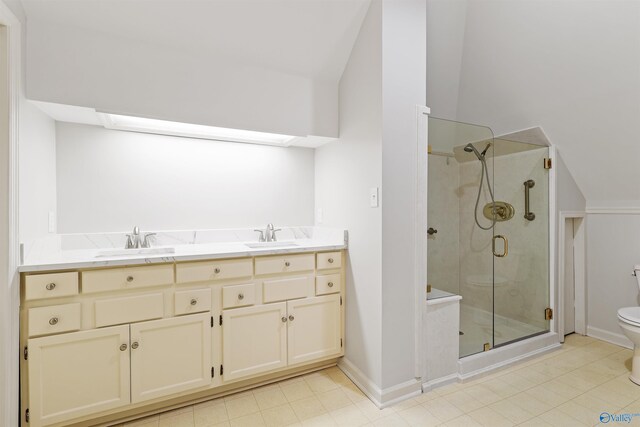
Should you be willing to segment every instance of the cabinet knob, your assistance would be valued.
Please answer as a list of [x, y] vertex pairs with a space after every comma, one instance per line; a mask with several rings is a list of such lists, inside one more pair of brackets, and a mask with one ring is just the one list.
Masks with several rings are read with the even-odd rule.
[[134, 280], [133, 276], [127, 276], [126, 281], [128, 282], [132, 282]]
[[290, 266], [290, 262], [289, 261], [285, 261], [285, 266], [288, 267]]
[[127, 344], [121, 344], [120, 348], [119, 346], [120, 351], [125, 351], [127, 348]]
[[138, 342], [134, 342], [131, 344], [131, 348], [133, 349], [137, 349], [139, 347], [139, 343]]
[[193, 307], [194, 306], [197, 304], [197, 299], [193, 298], [194, 299], [191, 299], [190, 303]]
[[285, 316], [284, 315], [281, 319], [281, 320], [283, 323], [287, 322], [287, 317]]
[[53, 326], [54, 325], [56, 325], [59, 321], [58, 317], [53, 317], [49, 320], [49, 324]]
[[327, 284], [329, 288], [330, 286], [330, 288], [334, 286], [334, 283], [332, 282], [327, 282], [329, 283]]
[[329, 258], [328, 261], [328, 263], [333, 263], [334, 261], [334, 259], [333, 258]]
[[56, 285], [55, 283], [49, 283], [44, 287], [48, 290], [51, 290], [55, 289]]
[[241, 300], [245, 299], [244, 298], [244, 294], [243, 293], [239, 293], [238, 295], [238, 299]]
[[217, 267], [214, 269], [214, 273], [217, 274], [219, 274], [221, 271], [221, 269]]
[[288, 319], [291, 321], [293, 321], [295, 319], [293, 315], [289, 315]]

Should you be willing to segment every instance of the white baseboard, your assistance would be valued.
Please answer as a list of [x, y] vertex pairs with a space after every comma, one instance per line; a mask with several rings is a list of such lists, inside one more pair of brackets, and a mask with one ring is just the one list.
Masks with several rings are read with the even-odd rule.
[[344, 356], [338, 363], [338, 366], [345, 374], [376, 406], [381, 407], [381, 402], [382, 396], [381, 389], [358, 368]]
[[424, 393], [428, 392], [440, 387], [446, 386], [446, 385], [454, 383], [459, 382], [459, 374], [455, 373], [444, 377], [429, 381], [422, 383], [422, 389]]
[[337, 365], [352, 381], [378, 408], [383, 409], [402, 401], [422, 394], [421, 382], [417, 379], [413, 379], [391, 387], [383, 389], [379, 387], [358, 368], [344, 356]]
[[627, 337], [622, 334], [608, 331], [590, 326], [587, 326], [587, 336], [599, 339], [610, 343], [630, 349], [634, 348], [633, 344]]

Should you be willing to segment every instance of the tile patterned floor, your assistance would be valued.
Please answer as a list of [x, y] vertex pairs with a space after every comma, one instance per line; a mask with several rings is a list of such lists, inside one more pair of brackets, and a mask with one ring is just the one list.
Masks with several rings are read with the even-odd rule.
[[[588, 337], [570, 335], [560, 350], [463, 384], [452, 384], [383, 410], [377, 409], [350, 381], [338, 368], [333, 368], [252, 390], [128, 423], [123, 426], [152, 427], [193, 427], [326, 426], [493, 426], [593, 426], [599, 424], [600, 413], [640, 413], [640, 388], [628, 380], [632, 351]], [[630, 425], [640, 425], [640, 416], [631, 420]], [[607, 425], [623, 424], [612, 422]]]

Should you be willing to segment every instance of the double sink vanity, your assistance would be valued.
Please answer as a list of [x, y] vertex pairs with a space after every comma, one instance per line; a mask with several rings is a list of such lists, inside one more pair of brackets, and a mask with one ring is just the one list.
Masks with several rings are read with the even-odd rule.
[[[42, 426], [107, 424], [197, 402], [335, 364], [344, 353], [344, 320], [346, 237], [345, 231], [312, 228], [283, 230], [286, 242], [250, 242], [250, 230], [189, 232], [195, 237], [186, 244], [151, 248], [132, 248], [120, 256], [122, 249], [98, 247], [103, 241], [120, 242], [122, 235], [66, 235], [32, 246], [21, 268], [21, 397], [22, 425]], [[179, 241], [187, 231], [158, 235], [161, 241]], [[197, 232], [207, 237], [198, 241]]]

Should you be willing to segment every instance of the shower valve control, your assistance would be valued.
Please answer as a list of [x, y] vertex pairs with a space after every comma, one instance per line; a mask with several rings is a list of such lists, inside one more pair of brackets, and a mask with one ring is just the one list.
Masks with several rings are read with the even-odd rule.
[[429, 235], [433, 235], [437, 233], [438, 232], [437, 229], [435, 229], [431, 227], [429, 227], [427, 231], [428, 236]]

